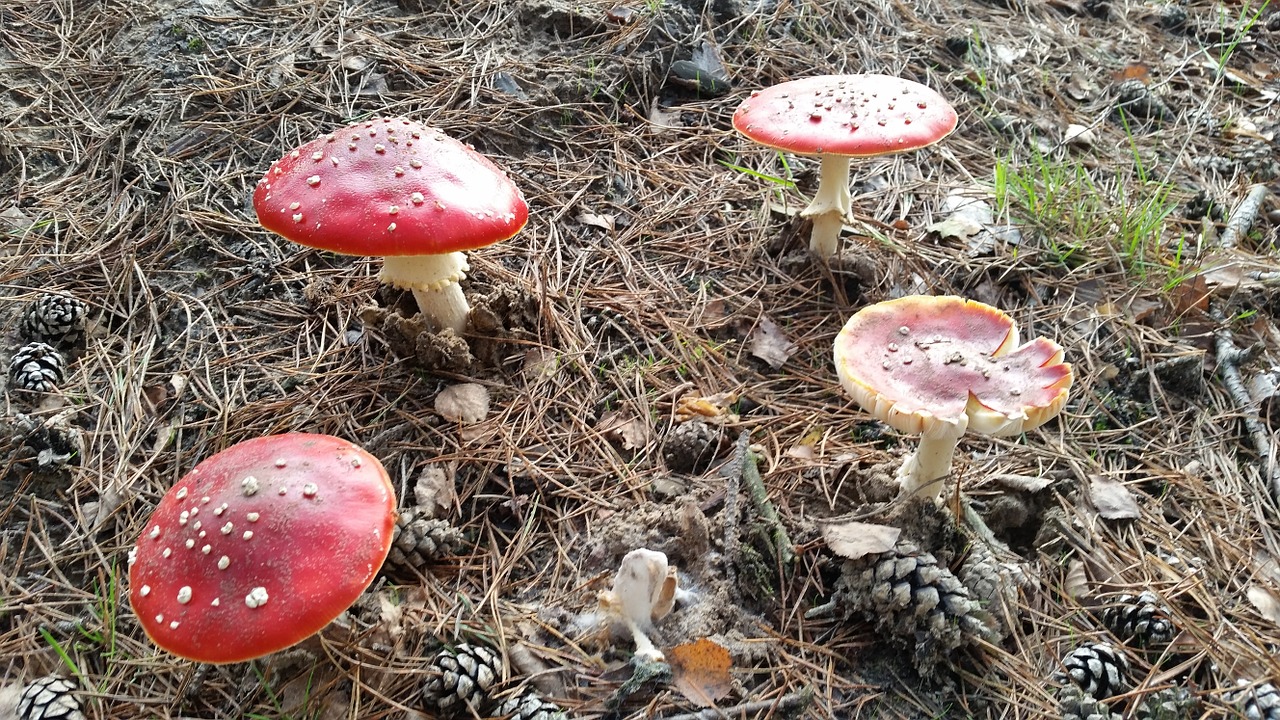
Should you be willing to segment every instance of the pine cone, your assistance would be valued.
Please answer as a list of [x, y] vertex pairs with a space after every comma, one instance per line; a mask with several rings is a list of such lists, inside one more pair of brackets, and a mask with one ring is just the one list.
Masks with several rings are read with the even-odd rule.
[[535, 690], [528, 690], [522, 694], [511, 698], [501, 704], [495, 714], [501, 717], [506, 717], [510, 720], [567, 720], [567, 714], [556, 704], [544, 699]]
[[917, 667], [922, 676], [931, 676], [936, 664], [972, 637], [993, 638], [988, 615], [970, 595], [968, 589], [931, 554], [920, 550], [908, 542], [900, 542], [893, 551], [867, 559], [845, 563], [836, 593], [851, 611], [858, 611], [874, 622], [881, 633], [899, 642], [913, 643]]
[[1280, 689], [1268, 682], [1243, 688], [1229, 694], [1226, 699], [1231, 704], [1238, 708], [1247, 720], [1280, 720]]
[[1200, 701], [1185, 687], [1170, 687], [1147, 694], [1135, 709], [1134, 716], [1135, 720], [1189, 720], [1200, 716]]
[[12, 356], [9, 366], [10, 387], [35, 392], [50, 393], [57, 391], [57, 385], [64, 380], [65, 363], [61, 354], [53, 346], [40, 342], [32, 342], [22, 347]]
[[715, 459], [720, 441], [720, 430], [700, 420], [691, 420], [676, 425], [670, 430], [663, 444], [662, 452], [668, 468], [675, 472], [694, 472], [705, 468]]
[[23, 689], [18, 703], [17, 716], [18, 720], [85, 720], [79, 701], [74, 693], [75, 685], [67, 679], [52, 674], [34, 680]]
[[1169, 608], [1162, 603], [1154, 592], [1146, 590], [1136, 596], [1128, 594], [1117, 596], [1113, 602], [1101, 611], [1101, 621], [1116, 637], [1124, 641], [1133, 641], [1138, 647], [1150, 647], [1167, 645], [1173, 639], [1175, 632]]
[[1058, 692], [1059, 709], [1062, 720], [1118, 720], [1119, 715], [1111, 713], [1107, 704], [1088, 695], [1078, 685], [1070, 684], [1061, 688]]
[[21, 318], [19, 328], [21, 336], [28, 342], [43, 342], [64, 351], [74, 350], [83, 346], [88, 312], [88, 305], [71, 296], [46, 292], [29, 305]]
[[989, 546], [981, 540], [976, 540], [971, 544], [967, 555], [957, 571], [956, 575], [969, 590], [976, 601], [989, 610], [995, 619], [1003, 620], [1005, 609], [1016, 616], [1018, 596], [1018, 585], [1011, 573], [996, 557]]
[[1062, 660], [1063, 669], [1054, 674], [1054, 680], [1061, 683], [1070, 682], [1082, 689], [1084, 693], [1095, 699], [1104, 699], [1120, 693], [1128, 689], [1129, 685], [1126, 675], [1129, 669], [1128, 661], [1124, 654], [1106, 643], [1087, 643], [1069, 652]]
[[427, 710], [445, 716], [464, 715], [472, 711], [482, 713], [491, 702], [489, 691], [502, 675], [502, 658], [489, 648], [467, 643], [461, 643], [451, 649], [446, 648], [436, 655], [430, 668], [431, 676], [424, 685], [422, 693]]
[[1225, 211], [1221, 204], [1211, 197], [1205, 189], [1201, 189], [1185, 203], [1182, 214], [1185, 219], [1192, 221], [1199, 221], [1206, 217], [1217, 222], [1225, 221]]
[[392, 545], [384, 566], [389, 572], [410, 575], [420, 573], [432, 562], [457, 553], [461, 547], [463, 539], [460, 531], [444, 520], [429, 518], [423, 509], [415, 506], [402, 510], [393, 529]]

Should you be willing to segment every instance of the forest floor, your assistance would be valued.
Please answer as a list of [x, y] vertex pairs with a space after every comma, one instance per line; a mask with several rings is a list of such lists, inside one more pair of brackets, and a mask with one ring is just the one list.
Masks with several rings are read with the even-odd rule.
[[[1184, 687], [1196, 703], [1169, 717], [1239, 717], [1238, 684], [1280, 684], [1280, 530], [1276, 473], [1279, 391], [1280, 8], [1254, 2], [891, 0], [489, 0], [0, 2], [0, 312], [5, 360], [20, 348], [19, 317], [45, 292], [73, 295], [91, 306], [88, 336], [55, 393], [5, 389], [0, 440], [0, 718], [24, 684], [51, 673], [70, 678], [87, 718], [413, 718], [431, 714], [419, 695], [435, 652], [464, 641], [496, 647], [507, 660], [500, 695], [530, 682], [574, 717], [672, 717], [697, 711], [701, 691], [733, 717], [1055, 717], [1062, 657], [1085, 642], [1108, 642], [1129, 659], [1116, 711], [1132, 714], [1156, 691]], [[161, 495], [200, 460], [243, 439], [291, 431], [330, 433], [362, 445], [388, 468], [402, 505], [449, 521], [465, 542], [411, 578], [382, 576], [310, 656], [200, 669], [152, 646], [127, 604], [127, 557]], [[357, 120], [409, 116], [470, 144], [506, 170], [530, 203], [530, 222], [514, 239], [473, 252], [465, 290], [488, 321], [466, 337], [468, 352], [443, 353], [402, 319], [408, 296], [378, 283], [380, 261], [301, 248], [259, 227], [250, 196], [269, 165], [297, 145]], [[1059, 342], [1076, 376], [1063, 414], [1024, 436], [963, 438], [942, 504], [903, 513], [887, 480], [916, 441], [869, 418], [842, 390], [831, 361], [836, 332], [862, 306], [910, 294], [967, 296], [1005, 310], [1024, 333]], [[916, 80], [944, 94], [960, 114], [957, 132], [932, 149], [853, 162], [854, 212], [829, 263], [810, 255], [799, 209], [816, 188], [816, 161], [762, 148], [732, 130], [732, 112], [755, 88], [830, 73], [884, 73]], [[895, 527], [955, 572], [980, 540], [979, 523], [953, 519], [967, 505], [986, 521], [1004, 568], [1019, 576], [1000, 637], [972, 638], [923, 667], [915, 638], [891, 636], [838, 592], [850, 574], [823, 536], [851, 519]], [[731, 683], [722, 689], [681, 674], [633, 684], [630, 638], [601, 635], [589, 623], [624, 554], [639, 547], [665, 552], [691, 596], [655, 627], [665, 650], [707, 637], [729, 653]], [[1156, 649], [1116, 635], [1104, 609], [1149, 590], [1175, 635]], [[482, 385], [489, 407], [469, 423], [443, 417], [437, 396], [465, 382]], [[707, 452], [691, 462], [676, 446], [693, 435]], [[692, 66], [716, 81], [689, 81]], [[764, 499], [749, 492], [757, 469]]]

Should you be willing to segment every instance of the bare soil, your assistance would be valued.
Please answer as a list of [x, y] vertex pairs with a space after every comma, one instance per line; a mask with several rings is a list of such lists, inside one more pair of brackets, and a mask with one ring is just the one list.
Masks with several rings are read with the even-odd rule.
[[[667, 553], [692, 597], [655, 627], [663, 648], [709, 636], [732, 653], [734, 685], [720, 708], [805, 694], [802, 717], [1041, 718], [1059, 714], [1052, 677], [1065, 653], [1089, 640], [1127, 647], [1131, 690], [1112, 706], [1129, 713], [1160, 688], [1185, 687], [1201, 704], [1181, 717], [1239, 717], [1229, 692], [1240, 683], [1280, 683], [1280, 540], [1275, 462], [1280, 161], [1280, 7], [1115, 1], [585, 0], [20, 2], [0, 0], [0, 313], [4, 360], [20, 347], [19, 317], [42, 292], [69, 293], [91, 305], [90, 336], [55, 394], [5, 388], [0, 444], [0, 718], [22, 684], [52, 673], [72, 678], [87, 718], [393, 718], [430, 716], [419, 695], [435, 652], [463, 641], [490, 644], [509, 658], [501, 693], [531, 683], [575, 717], [672, 717], [698, 708], [664, 680], [630, 687], [629, 639], [599, 633], [590, 620], [624, 553], [642, 546]], [[387, 466], [405, 508], [439, 491], [420, 479], [444, 477], [457, 491], [439, 515], [461, 530], [465, 547], [409, 579], [382, 577], [342, 621], [288, 658], [203, 669], [154, 648], [127, 607], [126, 557], [160, 495], [200, 460], [245, 438], [290, 431], [325, 432], [359, 442]], [[294, 146], [359, 119], [410, 116], [471, 144], [506, 169], [530, 202], [530, 224], [513, 240], [474, 252], [464, 288], [476, 309], [469, 333], [444, 343], [413, 316], [412, 297], [378, 284], [379, 261], [300, 248], [258, 227], [249, 197], [267, 165]], [[1077, 376], [1064, 414], [1026, 437], [963, 439], [942, 511], [895, 507], [891, 474], [915, 441], [870, 419], [843, 394], [830, 360], [833, 337], [860, 306], [913, 293], [964, 295], [1005, 309], [1024, 331], [1060, 342]], [[815, 190], [817, 162], [756, 147], [731, 129], [732, 111], [755, 88], [813, 74], [862, 72], [897, 74], [939, 89], [959, 110], [959, 130], [935, 149], [854, 163], [854, 215], [830, 263], [813, 258], [798, 210]], [[822, 521], [850, 517], [893, 525], [956, 570], [975, 532], [953, 516], [963, 496], [1010, 551], [1004, 559], [1027, 574], [1003, 640], [967, 643], [922, 677], [907, 639], [881, 636], [872, 617], [819, 609], [837, 596], [843, 562], [823, 542]], [[1159, 653], [1110, 634], [1098, 610], [1120, 595], [1146, 589], [1167, 603], [1178, 639]], [[482, 384], [491, 396], [488, 417], [465, 425], [439, 416], [435, 396], [462, 381]], [[704, 456], [682, 463], [669, 442], [696, 405], [712, 439]], [[982, 232], [958, 232], [950, 197], [960, 190], [994, 209]], [[777, 525], [743, 485], [737, 443], [747, 433]], [[1257, 184], [1270, 190], [1242, 233], [1226, 220]], [[1136, 517], [1115, 518], [1115, 493], [1136, 503]], [[785, 529], [795, 558], [778, 555], [776, 528]], [[1251, 396], [1230, 392], [1232, 370]], [[715, 79], [689, 79], [690, 62]]]

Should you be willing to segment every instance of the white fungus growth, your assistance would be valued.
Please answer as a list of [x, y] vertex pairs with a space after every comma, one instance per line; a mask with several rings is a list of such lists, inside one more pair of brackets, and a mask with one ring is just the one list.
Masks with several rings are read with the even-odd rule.
[[140, 597], [145, 597], [149, 595], [151, 591], [150, 585], [143, 585], [139, 591]]
[[303, 486], [302, 493], [304, 497], [310, 498], [315, 496], [318, 492], [318, 488], [316, 484], [312, 483], [308, 483]]
[[178, 591], [176, 599], [179, 604], [186, 604], [190, 602], [192, 598], [192, 588], [189, 586], [182, 586]]
[[242, 492], [247, 497], [255, 495], [260, 489], [259, 481], [254, 476], [250, 475], [245, 477], [241, 482]]
[[230, 563], [230, 559], [227, 555], [223, 555], [218, 559], [217, 567], [221, 570], [225, 570], [229, 567]]
[[159, 538], [161, 530], [159, 525], [155, 525], [152, 529], [149, 534], [149, 538], [155, 539]]

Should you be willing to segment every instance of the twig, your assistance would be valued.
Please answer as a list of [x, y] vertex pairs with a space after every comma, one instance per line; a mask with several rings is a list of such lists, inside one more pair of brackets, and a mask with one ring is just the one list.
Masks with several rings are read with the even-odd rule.
[[1240, 239], [1246, 235], [1252, 227], [1268, 192], [1267, 186], [1262, 184], [1255, 184], [1249, 190], [1246, 196], [1233, 211], [1224, 228], [1219, 238], [1219, 244], [1221, 248], [1230, 249], [1236, 247]]
[[739, 516], [738, 504], [740, 485], [747, 459], [750, 436], [749, 430], [743, 430], [736, 442], [732, 459], [721, 472], [726, 481], [725, 487], [724, 524], [724, 570], [729, 586], [736, 599], [739, 594], [736, 573], [737, 565], [740, 560]]
[[771, 527], [771, 540], [777, 560], [786, 568], [796, 560], [793, 546], [772, 502], [768, 498], [757, 464], [757, 455], [747, 451], [742, 470], [742, 480], [755, 505], [760, 517]]
[[801, 711], [812, 702], [813, 691], [807, 688], [799, 692], [787, 694], [773, 701], [757, 701], [742, 704], [728, 708], [711, 708], [697, 712], [668, 716], [660, 720], [720, 720], [726, 717], [730, 718], [768, 712], [794, 712]]
[[1232, 334], [1226, 325], [1224, 316], [1220, 309], [1214, 308], [1209, 315], [1222, 326], [1215, 331], [1215, 347], [1219, 372], [1225, 387], [1241, 416], [1245, 429], [1258, 456], [1261, 469], [1268, 482], [1268, 488], [1273, 500], [1280, 505], [1280, 468], [1276, 464], [1275, 452], [1266, 427], [1259, 417], [1257, 405], [1250, 396], [1239, 365], [1252, 361], [1262, 352], [1263, 346], [1258, 343], [1242, 350], [1236, 347]]

